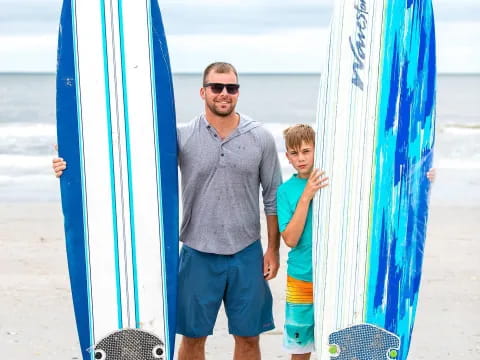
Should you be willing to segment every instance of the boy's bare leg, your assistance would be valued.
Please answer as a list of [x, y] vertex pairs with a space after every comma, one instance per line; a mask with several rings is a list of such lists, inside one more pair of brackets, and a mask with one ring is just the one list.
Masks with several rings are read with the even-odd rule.
[[178, 354], [178, 360], [205, 360], [205, 345], [207, 337], [196, 338], [192, 338], [184, 336], [183, 335]]
[[308, 353], [304, 354], [292, 354], [291, 360], [310, 360], [311, 354], [312, 353]]
[[234, 360], [261, 360], [259, 341], [259, 336], [251, 337], [234, 336], [235, 341]]

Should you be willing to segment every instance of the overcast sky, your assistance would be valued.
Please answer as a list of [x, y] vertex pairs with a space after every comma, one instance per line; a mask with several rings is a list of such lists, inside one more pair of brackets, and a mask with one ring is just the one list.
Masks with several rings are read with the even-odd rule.
[[[323, 59], [321, 52], [325, 47], [333, 0], [159, 0], [166, 29], [173, 72], [201, 72], [206, 65], [212, 61], [223, 60], [234, 63], [240, 72], [320, 72]], [[0, 0], [0, 71], [19, 71], [54, 72], [56, 64], [56, 46], [58, 22], [62, 0]], [[433, 0], [436, 19], [437, 55], [438, 71], [442, 73], [480, 72], [480, 0]]]

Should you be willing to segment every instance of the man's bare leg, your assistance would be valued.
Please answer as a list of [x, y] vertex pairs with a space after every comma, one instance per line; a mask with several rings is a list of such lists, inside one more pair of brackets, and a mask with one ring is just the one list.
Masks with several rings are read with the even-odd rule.
[[234, 336], [235, 341], [234, 360], [261, 360], [259, 340], [259, 336], [251, 337]]
[[205, 360], [205, 345], [207, 337], [193, 338], [183, 336], [178, 353], [178, 360]]

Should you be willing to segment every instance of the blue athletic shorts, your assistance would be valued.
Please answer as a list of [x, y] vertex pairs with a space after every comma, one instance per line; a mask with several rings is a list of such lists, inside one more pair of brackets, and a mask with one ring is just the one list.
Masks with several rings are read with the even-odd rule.
[[212, 334], [219, 309], [223, 300], [228, 320], [229, 332], [234, 335], [241, 336], [256, 336], [263, 332], [274, 328], [272, 309], [272, 296], [267, 282], [263, 276], [263, 254], [260, 239], [238, 253], [231, 255], [222, 255], [200, 252], [183, 244], [180, 256], [178, 286], [177, 317], [177, 333], [194, 338], [207, 336]]

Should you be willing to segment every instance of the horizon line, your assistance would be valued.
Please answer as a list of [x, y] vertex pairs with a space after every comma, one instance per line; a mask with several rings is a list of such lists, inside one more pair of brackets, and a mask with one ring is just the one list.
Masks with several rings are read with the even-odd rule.
[[[272, 72], [252, 71], [247, 71], [245, 72], [239, 72], [239, 75], [321, 75], [321, 72], [296, 72], [288, 71], [280, 72], [276, 71]], [[0, 75], [54, 75], [57, 73], [54, 71], [4, 71], [0, 70]], [[465, 76], [480, 75], [480, 72], [438, 72], [437, 75], [446, 76]], [[176, 72], [172, 72], [172, 76], [179, 75], [202, 75], [203, 71], [196, 72], [192, 71], [180, 71]]]

